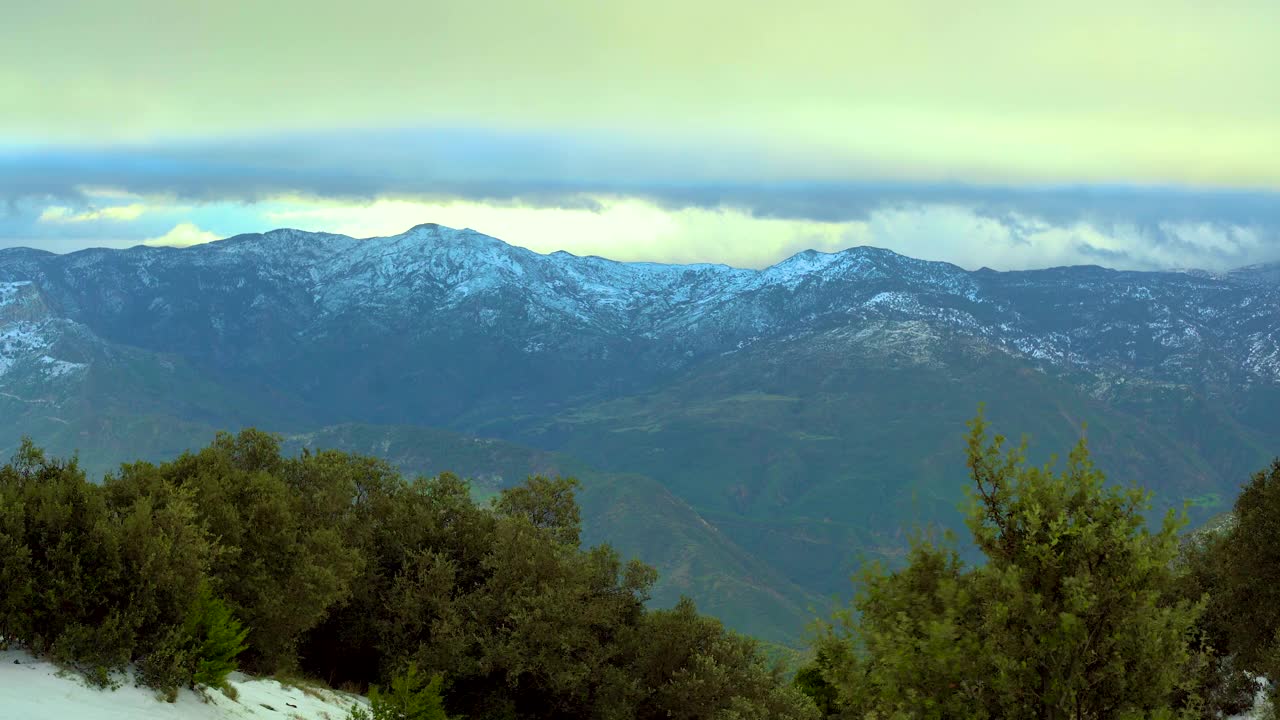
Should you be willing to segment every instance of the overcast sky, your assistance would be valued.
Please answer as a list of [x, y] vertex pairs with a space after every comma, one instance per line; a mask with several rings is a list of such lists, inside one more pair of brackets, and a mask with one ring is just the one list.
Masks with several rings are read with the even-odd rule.
[[423, 221], [472, 228], [542, 252], [560, 249], [630, 259], [765, 266], [801, 249], [834, 250], [865, 243], [971, 267], [1019, 268], [1076, 263], [1142, 268], [1195, 266], [1216, 269], [1280, 259], [1280, 4], [1274, 0], [1013, 2], [666, 0], [632, 3], [592, 1], [216, 2], [44, 0], [7, 6], [0, 27], [0, 246], [26, 245], [58, 251], [149, 243], [187, 244], [283, 226], [369, 236], [395, 234]]

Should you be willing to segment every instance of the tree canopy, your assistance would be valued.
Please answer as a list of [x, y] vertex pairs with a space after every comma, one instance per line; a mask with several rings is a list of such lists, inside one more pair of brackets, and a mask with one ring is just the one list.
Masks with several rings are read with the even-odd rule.
[[142, 681], [167, 690], [193, 684], [217, 685], [236, 666], [260, 673], [303, 672], [343, 687], [382, 687], [380, 706], [421, 705], [422, 713], [485, 718], [574, 718], [803, 719], [817, 717], [813, 706], [762, 653], [755, 641], [728, 631], [686, 601], [667, 611], [645, 607], [656, 572], [640, 561], [626, 561], [608, 546], [582, 548], [573, 479], [535, 477], [502, 493], [488, 508], [474, 503], [467, 483], [450, 474], [407, 480], [383, 461], [332, 451], [283, 457], [277, 436], [248, 430], [218, 436], [210, 446], [165, 463], [129, 463], [99, 484], [89, 483], [74, 461], [51, 460], [29, 442], [0, 473], [0, 637], [79, 668], [98, 683], [112, 683], [113, 672], [133, 663]]
[[971, 422], [967, 453], [971, 489], [967, 525], [986, 562], [972, 567], [962, 562], [952, 543], [917, 534], [905, 566], [891, 573], [878, 565], [865, 568], [854, 606], [838, 615], [819, 640], [821, 683], [809, 676], [811, 692], [834, 690], [837, 700], [829, 714], [883, 718], [985, 718], [1020, 719], [1156, 717], [1173, 712], [1184, 669], [1191, 660], [1190, 642], [1201, 605], [1174, 595], [1180, 521], [1170, 512], [1158, 530], [1150, 531], [1142, 514], [1149, 496], [1140, 489], [1111, 486], [1091, 463], [1084, 439], [1071, 451], [1063, 470], [1028, 465], [1025, 444], [1010, 448], [1003, 436], [990, 437], [982, 415]]

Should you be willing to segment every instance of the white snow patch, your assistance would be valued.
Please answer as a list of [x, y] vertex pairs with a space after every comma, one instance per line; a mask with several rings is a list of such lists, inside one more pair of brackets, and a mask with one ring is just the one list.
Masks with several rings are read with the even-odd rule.
[[45, 366], [43, 370], [46, 377], [51, 378], [58, 378], [86, 368], [87, 364], [66, 361], [54, 358], [45, 354], [40, 359], [41, 363]]
[[41, 332], [41, 326], [31, 323], [19, 322], [6, 326], [0, 326], [0, 376], [4, 375], [20, 358], [32, 352], [48, 347], [51, 343]]
[[21, 289], [32, 284], [30, 281], [20, 281], [16, 282], [0, 282], [0, 307], [12, 302], [16, 299]]
[[237, 700], [232, 700], [219, 691], [209, 691], [206, 698], [190, 690], [181, 691], [176, 702], [170, 703], [157, 699], [155, 691], [126, 684], [116, 690], [103, 690], [87, 686], [75, 673], [62, 672], [52, 663], [34, 659], [24, 651], [0, 651], [0, 717], [15, 720], [236, 720], [251, 719], [294, 720], [345, 720], [354, 704], [368, 705], [362, 697], [326, 690], [302, 690], [282, 685], [274, 680], [253, 678], [237, 673], [231, 674], [230, 683], [238, 693]]
[[909, 293], [894, 291], [884, 291], [877, 294], [865, 302], [865, 305], [870, 307], [879, 306], [902, 312], [920, 311], [921, 305], [915, 296]]

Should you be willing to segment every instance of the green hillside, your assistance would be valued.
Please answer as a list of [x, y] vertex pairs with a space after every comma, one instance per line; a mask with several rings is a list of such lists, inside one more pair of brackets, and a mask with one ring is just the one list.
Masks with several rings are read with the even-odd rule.
[[869, 352], [851, 344], [825, 346], [809, 339], [722, 358], [658, 390], [574, 408], [549, 421], [520, 426], [515, 432], [528, 442], [559, 449], [604, 468], [634, 470], [659, 480], [745, 549], [783, 571], [794, 582], [819, 594], [849, 593], [848, 578], [862, 557], [898, 558], [905, 549], [904, 527], [934, 523], [957, 529], [966, 476], [963, 461], [964, 421], [984, 402], [995, 426], [1026, 429], [1036, 461], [1048, 460], [1041, 449], [1071, 447], [1084, 424], [1099, 466], [1116, 482], [1140, 482], [1157, 491], [1157, 511], [1191, 502], [1194, 521], [1224, 509], [1223, 490], [1267, 461], [1265, 444], [1205, 398], [1151, 386], [1126, 391], [1148, 404], [1142, 417], [1119, 404], [1106, 404], [1075, 384], [1003, 354], [983, 352], [981, 346], [956, 342], [942, 358]]
[[584, 541], [589, 544], [609, 543], [626, 556], [638, 558], [660, 569], [653, 602], [658, 606], [672, 606], [683, 594], [695, 599], [702, 610], [722, 619], [730, 626], [772, 642], [798, 647], [806, 626], [817, 613], [826, 614], [827, 600], [797, 585], [773, 567], [734, 543], [729, 537], [654, 479], [642, 475], [600, 472], [568, 456], [536, 450], [499, 441], [465, 436], [449, 431], [427, 428], [344, 425], [286, 437], [286, 452], [331, 448], [383, 457], [408, 474], [434, 475], [448, 470], [472, 480], [474, 492], [482, 497], [523, 481], [530, 474], [573, 476], [582, 483], [579, 499], [583, 511]]

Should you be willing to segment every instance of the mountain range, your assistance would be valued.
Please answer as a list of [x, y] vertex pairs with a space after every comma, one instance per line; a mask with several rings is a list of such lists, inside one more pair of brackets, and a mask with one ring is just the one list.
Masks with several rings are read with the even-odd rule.
[[495, 492], [531, 473], [572, 474], [582, 479], [586, 537], [655, 563], [664, 575], [654, 601], [665, 604], [686, 593], [733, 626], [782, 644], [796, 644], [808, 618], [837, 594], [849, 594], [848, 575], [865, 558], [900, 558], [913, 524], [960, 528], [964, 423], [984, 402], [997, 429], [1029, 436], [1036, 459], [1069, 449], [1084, 425], [1097, 463], [1114, 480], [1151, 488], [1156, 511], [1189, 503], [1195, 519], [1225, 510], [1241, 483], [1280, 450], [1280, 264], [1231, 271], [1122, 272], [1089, 265], [1016, 272], [973, 271], [863, 246], [836, 253], [803, 252], [766, 269], [619, 262], [564, 253], [539, 254], [472, 231], [423, 224], [398, 236], [365, 239], [290, 230], [240, 236], [184, 249], [143, 247], [58, 254], [23, 248], [0, 250], [0, 451], [11, 452], [25, 434], [55, 453], [76, 452], [92, 474], [136, 458], [162, 459], [207, 443], [216, 430], [254, 426], [282, 433], [290, 449], [334, 447], [384, 456], [407, 472], [454, 471], [473, 478], [477, 492]]

